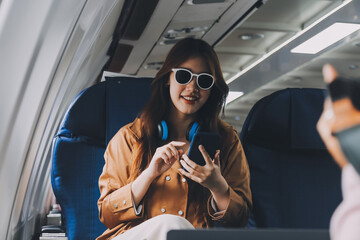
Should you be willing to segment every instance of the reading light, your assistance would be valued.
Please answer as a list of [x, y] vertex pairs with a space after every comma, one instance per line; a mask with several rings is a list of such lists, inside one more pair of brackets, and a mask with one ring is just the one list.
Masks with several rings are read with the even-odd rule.
[[291, 50], [292, 53], [315, 54], [354, 32], [360, 29], [360, 24], [348, 23], [334, 23], [329, 27], [314, 36], [296, 47]]
[[226, 105], [238, 98], [242, 96], [243, 94], [244, 96], [244, 93], [240, 91], [229, 91], [228, 95], [226, 99], [226, 103], [225, 103]]

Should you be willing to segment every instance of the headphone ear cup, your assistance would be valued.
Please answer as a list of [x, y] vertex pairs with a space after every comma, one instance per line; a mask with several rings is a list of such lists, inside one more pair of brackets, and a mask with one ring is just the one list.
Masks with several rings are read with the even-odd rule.
[[165, 120], [163, 120], [158, 124], [157, 128], [158, 126], [159, 137], [162, 141], [166, 141], [168, 138], [168, 128], [166, 123]]
[[195, 134], [199, 131], [200, 127], [199, 123], [197, 122], [192, 122], [194, 123], [190, 124], [187, 130], [186, 137], [187, 140], [191, 142]]

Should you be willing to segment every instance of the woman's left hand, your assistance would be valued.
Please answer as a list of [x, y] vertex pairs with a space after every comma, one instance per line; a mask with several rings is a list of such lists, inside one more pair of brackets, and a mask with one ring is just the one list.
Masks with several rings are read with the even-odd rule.
[[186, 154], [183, 154], [183, 159], [179, 161], [183, 167], [188, 171], [182, 170], [184, 169], [179, 169], [179, 172], [189, 178], [207, 188], [211, 191], [213, 195], [222, 195], [227, 194], [228, 190], [228, 185], [225, 179], [222, 175], [220, 169], [220, 152], [221, 151], [217, 150], [213, 160], [211, 158], [202, 145], [200, 145], [199, 149], [203, 156], [206, 164], [203, 166], [201, 166], [192, 161]]

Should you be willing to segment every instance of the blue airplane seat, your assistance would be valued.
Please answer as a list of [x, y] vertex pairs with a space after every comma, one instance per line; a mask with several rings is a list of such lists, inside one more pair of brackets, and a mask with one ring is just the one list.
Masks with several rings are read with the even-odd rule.
[[112, 77], [81, 92], [72, 103], [65, 115], [53, 142], [51, 179], [53, 190], [57, 200], [61, 206], [68, 238], [74, 240], [95, 239], [107, 229], [99, 220], [97, 201], [100, 196], [98, 182], [104, 163], [104, 154], [107, 144], [116, 132], [124, 125], [134, 120], [151, 95], [151, 78]]
[[253, 196], [253, 210], [250, 227], [277, 228], [313, 228], [328, 229], [331, 216], [342, 199], [340, 184], [341, 171], [328, 152], [316, 129], [316, 124], [322, 112], [325, 94], [325, 90], [315, 89], [300, 89], [296, 88], [281, 90], [263, 98], [254, 105], [244, 123], [240, 136], [249, 165], [251, 180], [251, 188]]

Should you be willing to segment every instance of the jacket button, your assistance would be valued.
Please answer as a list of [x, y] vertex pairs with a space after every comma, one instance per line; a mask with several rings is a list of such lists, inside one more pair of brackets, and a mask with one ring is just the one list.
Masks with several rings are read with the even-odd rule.
[[183, 211], [179, 210], [178, 213], [181, 217], [183, 215]]
[[127, 204], [126, 203], [126, 200], [123, 200], [123, 205]]
[[118, 205], [116, 204], [114, 204], [114, 208], [117, 209], [118, 207]]
[[166, 179], [168, 182], [169, 180], [170, 182], [171, 178], [170, 176], [166, 176], [165, 180]]
[[161, 208], [161, 212], [164, 213], [167, 211], [163, 208]]
[[182, 178], [182, 182], [185, 183], [186, 181], [186, 179], [184, 178]]

